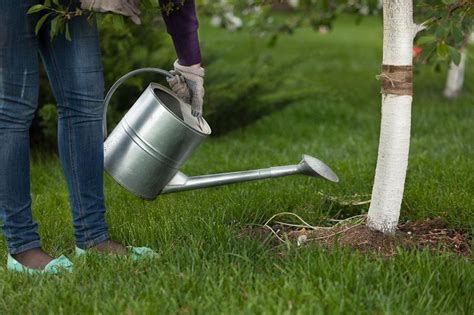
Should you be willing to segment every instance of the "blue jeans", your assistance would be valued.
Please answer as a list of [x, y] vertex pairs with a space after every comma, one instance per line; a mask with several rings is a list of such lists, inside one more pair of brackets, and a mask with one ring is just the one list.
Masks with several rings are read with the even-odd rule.
[[103, 143], [102, 120], [104, 86], [98, 35], [96, 25], [82, 17], [77, 17], [69, 22], [72, 41], [67, 41], [62, 34], [51, 40], [49, 34], [50, 22], [45, 23], [39, 34], [35, 35], [35, 26], [42, 13], [27, 15], [28, 8], [39, 3], [39, 0], [0, 0], [1, 23], [0, 30], [0, 217], [9, 252], [15, 254], [34, 248], [40, 247], [37, 225], [32, 218], [31, 208], [29, 156], [29, 129], [37, 107], [39, 81], [38, 66], [39, 68], [38, 52], [43, 62], [57, 103], [58, 117], [58, 143], [60, 160], [67, 183], [73, 218], [74, 236], [78, 247], [87, 248], [108, 239], [108, 234], [104, 216], [105, 210], [103, 190]]

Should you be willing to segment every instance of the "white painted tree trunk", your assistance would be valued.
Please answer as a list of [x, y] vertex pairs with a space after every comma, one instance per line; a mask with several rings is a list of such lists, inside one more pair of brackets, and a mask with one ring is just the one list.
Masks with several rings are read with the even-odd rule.
[[[411, 113], [412, 95], [382, 94], [382, 116], [377, 163], [370, 207], [369, 209], [367, 225], [371, 228], [387, 234], [394, 233], [397, 227], [400, 211], [408, 162], [409, 145], [410, 141]], [[413, 22], [413, 0], [383, 0], [383, 65], [412, 66], [413, 37], [419, 29]]]
[[461, 57], [459, 65], [457, 65], [453, 62], [451, 62], [448, 70], [445, 88], [442, 94], [447, 98], [451, 99], [458, 96], [462, 90], [463, 85], [464, 81], [464, 75], [466, 63], [466, 52], [464, 48], [461, 51]]

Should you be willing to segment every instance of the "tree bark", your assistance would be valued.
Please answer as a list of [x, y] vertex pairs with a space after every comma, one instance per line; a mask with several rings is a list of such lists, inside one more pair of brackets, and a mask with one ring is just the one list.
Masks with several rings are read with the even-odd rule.
[[[369, 208], [367, 225], [371, 228], [387, 234], [394, 233], [397, 227], [403, 195], [407, 168], [410, 138], [412, 91], [411, 83], [412, 75], [412, 61], [413, 39], [415, 34], [419, 29], [413, 22], [413, 0], [383, 0], [383, 68], [404, 69], [403, 74], [397, 75], [383, 71], [379, 77], [382, 82], [382, 114], [378, 155], [371, 203]], [[408, 79], [410, 83], [400, 84]]]
[[451, 61], [448, 71], [447, 76], [445, 88], [443, 92], [444, 97], [450, 99], [454, 98], [458, 96], [462, 90], [463, 85], [464, 81], [464, 76], [466, 61], [466, 53], [464, 48], [462, 48], [461, 53], [461, 57], [459, 65], [457, 65]]

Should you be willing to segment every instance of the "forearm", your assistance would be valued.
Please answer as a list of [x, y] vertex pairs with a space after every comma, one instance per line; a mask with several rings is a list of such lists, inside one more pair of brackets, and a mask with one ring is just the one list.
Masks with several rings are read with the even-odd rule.
[[[195, 3], [194, 0], [185, 0], [183, 6], [180, 5], [181, 1], [179, 0], [159, 0], [160, 7], [162, 8], [161, 12], [167, 28], [168, 33], [171, 35], [178, 58], [180, 64], [186, 66], [197, 65], [201, 63], [201, 56], [199, 44], [198, 34], [197, 30], [199, 25], [196, 13]], [[170, 12], [164, 9], [170, 2], [177, 5], [177, 8]]]

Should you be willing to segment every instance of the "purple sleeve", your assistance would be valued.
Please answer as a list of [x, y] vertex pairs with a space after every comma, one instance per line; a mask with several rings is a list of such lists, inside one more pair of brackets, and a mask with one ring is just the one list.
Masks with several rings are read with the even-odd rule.
[[[194, 0], [185, 0], [183, 5], [181, 7], [181, 0], [159, 0], [160, 5], [163, 18], [166, 24], [167, 32], [171, 35], [175, 48], [179, 62], [179, 64], [186, 66], [197, 64], [201, 62], [201, 56], [197, 31], [198, 27], [198, 22]], [[171, 12], [167, 13], [165, 8], [170, 2], [179, 6]]]

